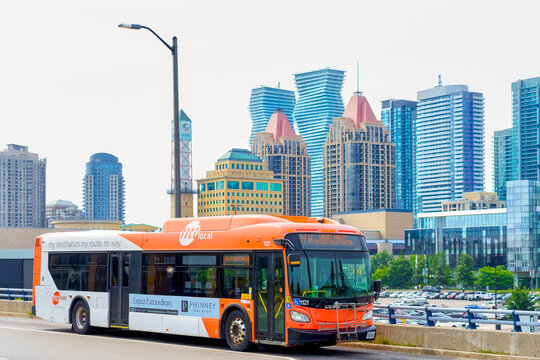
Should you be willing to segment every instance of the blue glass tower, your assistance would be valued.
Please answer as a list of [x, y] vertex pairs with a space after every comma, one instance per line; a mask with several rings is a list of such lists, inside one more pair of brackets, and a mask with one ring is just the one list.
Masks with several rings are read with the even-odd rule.
[[249, 142], [250, 147], [256, 134], [265, 130], [269, 120], [274, 111], [279, 109], [288, 116], [286, 117], [291, 120], [291, 126], [295, 127], [293, 119], [293, 112], [295, 105], [295, 96], [294, 91], [264, 86], [260, 86], [260, 87], [252, 89], [249, 106], [249, 110], [252, 122], [252, 127]]
[[540, 101], [540, 77], [515, 81], [512, 85], [512, 107], [513, 137], [513, 149], [514, 179], [531, 180], [540, 180], [540, 141], [538, 129], [540, 125], [540, 115], [539, 111]]
[[396, 208], [411, 211], [413, 210], [413, 160], [414, 154], [413, 127], [416, 116], [417, 102], [405, 100], [397, 100], [391, 99], [382, 101], [381, 120], [390, 132], [391, 136], [391, 142], [395, 144], [396, 187], [395, 191], [396, 199]]
[[443, 86], [439, 83], [435, 88], [419, 91], [417, 97], [419, 101], [417, 109], [417, 118], [415, 124], [416, 151], [415, 156], [415, 213], [441, 211], [441, 201], [462, 199], [463, 192], [482, 191], [484, 187], [484, 99], [482, 93], [470, 92], [466, 85], [453, 85]]
[[84, 198], [84, 205], [85, 219], [90, 220], [119, 220], [123, 223], [125, 219], [124, 200], [125, 196], [124, 191], [124, 180], [122, 174], [122, 165], [116, 156], [106, 153], [96, 153], [90, 157], [90, 161], [86, 163], [86, 174], [83, 180]]
[[312, 216], [323, 216], [323, 146], [326, 140], [327, 134], [334, 118], [339, 117], [343, 114], [344, 107], [341, 93], [345, 71], [326, 68], [304, 73], [294, 74], [298, 95], [298, 99], [293, 115], [299, 132], [306, 143], [308, 152], [311, 157], [311, 167], [312, 171], [311, 182], [311, 190]]
[[514, 167], [513, 160], [513, 128], [503, 130], [495, 131], [493, 141], [493, 182], [494, 190], [497, 194], [500, 200], [506, 200], [507, 196], [506, 189], [506, 183], [515, 179], [513, 171]]

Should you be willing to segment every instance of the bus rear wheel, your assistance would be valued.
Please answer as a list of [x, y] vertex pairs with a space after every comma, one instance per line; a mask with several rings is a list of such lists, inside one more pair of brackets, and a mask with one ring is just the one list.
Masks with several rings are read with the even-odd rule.
[[83, 301], [78, 301], [75, 305], [72, 310], [72, 330], [79, 334], [86, 334], [90, 333], [92, 329], [90, 325], [90, 312], [87, 304]]
[[239, 351], [246, 351], [250, 347], [251, 333], [251, 328], [249, 325], [249, 321], [246, 316], [243, 312], [238, 310], [233, 310], [228, 316], [226, 320], [225, 327], [225, 337], [228, 345], [232, 350]]

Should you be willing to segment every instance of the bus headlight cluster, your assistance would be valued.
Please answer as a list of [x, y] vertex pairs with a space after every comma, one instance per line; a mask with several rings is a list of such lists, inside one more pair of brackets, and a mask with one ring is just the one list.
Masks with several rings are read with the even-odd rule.
[[373, 311], [371, 310], [367, 312], [363, 315], [362, 320], [364, 321], [372, 319], [373, 315]]
[[310, 322], [310, 318], [306, 315], [302, 313], [294, 311], [290, 311], [290, 316], [292, 320], [297, 322], [308, 323]]

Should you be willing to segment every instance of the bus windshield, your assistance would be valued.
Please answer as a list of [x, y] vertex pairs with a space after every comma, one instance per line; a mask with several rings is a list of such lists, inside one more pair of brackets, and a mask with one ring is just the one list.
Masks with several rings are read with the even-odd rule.
[[328, 250], [324, 251], [314, 250], [296, 251], [289, 253], [294, 253], [300, 255], [300, 265], [296, 266], [289, 265], [289, 281], [291, 294], [296, 297], [331, 298], [352, 298], [370, 295], [372, 291], [371, 271], [369, 257], [369, 253], [364, 251], [348, 251]]

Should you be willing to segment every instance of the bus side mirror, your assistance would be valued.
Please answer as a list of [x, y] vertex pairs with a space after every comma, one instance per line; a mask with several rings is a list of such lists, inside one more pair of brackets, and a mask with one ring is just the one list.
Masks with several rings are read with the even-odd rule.
[[300, 256], [297, 254], [292, 253], [287, 255], [287, 262], [289, 266], [293, 267], [300, 266], [301, 262]]
[[374, 280], [374, 301], [376, 301], [379, 297], [379, 295], [382, 289], [382, 281], [380, 280]]

